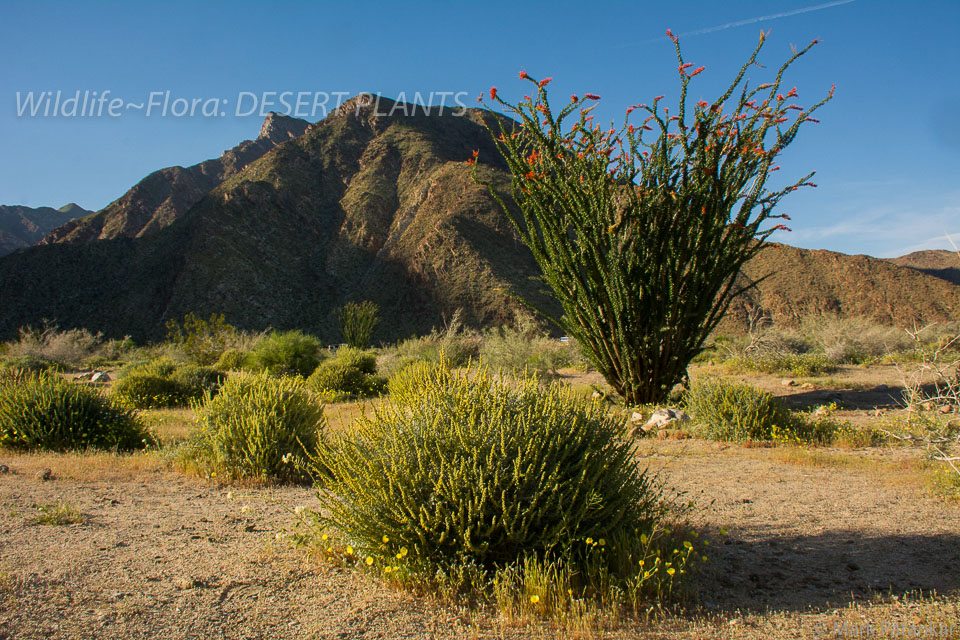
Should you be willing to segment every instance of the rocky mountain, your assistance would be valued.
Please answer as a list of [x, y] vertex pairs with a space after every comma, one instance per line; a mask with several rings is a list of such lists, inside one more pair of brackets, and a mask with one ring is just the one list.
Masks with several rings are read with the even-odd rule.
[[30, 246], [37, 243], [48, 233], [57, 227], [75, 218], [87, 215], [91, 213], [74, 203], [70, 203], [58, 209], [47, 207], [34, 208], [23, 206], [0, 206], [0, 256], [6, 255], [18, 249]]
[[802, 317], [813, 314], [870, 317], [882, 323], [906, 327], [915, 323], [943, 322], [955, 323], [960, 320], [960, 287], [916, 269], [899, 266], [896, 262], [860, 255], [850, 255], [824, 250], [808, 250], [772, 243], [744, 267], [744, 274], [753, 280], [771, 274], [758, 288], [736, 304], [726, 321], [727, 327], [740, 328], [747, 324], [747, 312], [750, 307], [759, 308], [777, 324], [788, 325], [796, 324]]
[[122, 237], [137, 237], [154, 232], [170, 224], [184, 214], [211, 190], [281, 143], [303, 134], [309, 125], [307, 121], [275, 113], [269, 113], [256, 140], [242, 142], [219, 157], [186, 168], [177, 166], [162, 169], [150, 174], [117, 200], [95, 214], [71, 221], [51, 231], [41, 242], [45, 244], [60, 243], [78, 243]]
[[[548, 306], [549, 300], [538, 294], [538, 270], [485, 190], [472, 182], [466, 160], [476, 148], [490, 164], [482, 169], [503, 185], [508, 176], [481, 122], [493, 115], [474, 109], [459, 117], [448, 108], [442, 115], [394, 111], [392, 103], [382, 99], [378, 105], [361, 106], [353, 100], [299, 136], [279, 145], [209, 190], [190, 209], [164, 224], [122, 226], [145, 209], [124, 198], [96, 215], [97, 225], [82, 221], [93, 233], [66, 238], [62, 228], [44, 244], [0, 262], [0, 335], [10, 335], [19, 326], [45, 318], [57, 319], [61, 327], [82, 326], [139, 339], [160, 337], [164, 321], [192, 311], [202, 314], [221, 312], [235, 325], [249, 329], [299, 327], [330, 341], [340, 341], [333, 310], [346, 301], [371, 299], [382, 307], [380, 338], [392, 339], [431, 329], [461, 307], [472, 325], [508, 322], [518, 304], [510, 295], [521, 292]], [[169, 201], [185, 201], [167, 182], [162, 193]], [[106, 220], [117, 222], [107, 234]]]
[[960, 285], [960, 256], [955, 252], [943, 250], [928, 250], [915, 252], [898, 258], [888, 259], [894, 264], [905, 267]]
[[[62, 328], [82, 326], [114, 336], [130, 335], [138, 340], [162, 337], [164, 321], [189, 313], [223, 313], [231, 324], [247, 329], [298, 328], [317, 334], [326, 342], [340, 342], [334, 310], [347, 301], [371, 300], [379, 304], [383, 320], [375, 338], [389, 341], [430, 330], [462, 307], [466, 323], [479, 326], [510, 322], [520, 295], [555, 312], [555, 307], [537, 279], [540, 270], [488, 193], [473, 182], [464, 161], [480, 149], [481, 173], [499, 189], [507, 189], [510, 177], [482, 124], [497, 116], [481, 110], [427, 114], [383, 99], [367, 107], [354, 100], [297, 135], [295, 129], [250, 163], [215, 161], [206, 173], [197, 167], [152, 175], [107, 209], [52, 234], [43, 245], [0, 258], [0, 338], [11, 337], [20, 326], [54, 318]], [[746, 268], [745, 279], [773, 273], [757, 290], [733, 308], [724, 330], [743, 328], [750, 305], [758, 305], [777, 321], [791, 322], [807, 312], [864, 315], [894, 323], [955, 320], [960, 310], [960, 286], [880, 259], [771, 245]]]

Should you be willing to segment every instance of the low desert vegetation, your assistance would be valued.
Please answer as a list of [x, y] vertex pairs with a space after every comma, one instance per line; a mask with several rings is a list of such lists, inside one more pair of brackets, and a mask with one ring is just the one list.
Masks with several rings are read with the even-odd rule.
[[315, 337], [297, 330], [280, 332], [272, 332], [255, 344], [245, 362], [246, 366], [255, 370], [261, 370], [274, 375], [298, 375], [304, 377], [310, 376], [320, 363], [323, 355], [321, 342]]
[[144, 409], [185, 406], [207, 394], [216, 394], [226, 377], [224, 373], [215, 369], [190, 363], [186, 364], [175, 363], [168, 360], [157, 360], [144, 363], [134, 363], [122, 369], [112, 391], [114, 398], [120, 403], [131, 408]]
[[368, 300], [359, 303], [351, 302], [336, 310], [336, 315], [340, 325], [341, 332], [348, 346], [362, 350], [367, 349], [370, 345], [375, 327], [379, 324], [379, 307], [374, 303]]
[[373, 571], [388, 581], [477, 598], [508, 610], [519, 608], [547, 616], [561, 616], [586, 602], [612, 602], [637, 612], [677, 591], [701, 557], [692, 542], [679, 540], [667, 527], [676, 514], [654, 479], [638, 467], [621, 425], [609, 418], [603, 405], [577, 398], [559, 384], [543, 388], [534, 377], [510, 381], [492, 376], [486, 368], [455, 372], [440, 366], [410, 365], [403, 392], [356, 421], [355, 428], [322, 445], [318, 458], [324, 470], [318, 495], [324, 510], [315, 514], [317, 543], [327, 558]]
[[320, 364], [306, 381], [307, 386], [326, 402], [341, 402], [347, 400], [377, 396], [386, 389], [386, 379], [377, 374], [377, 358], [375, 353], [348, 346], [339, 349], [334, 356]]
[[302, 380], [259, 373], [238, 375], [229, 379], [216, 395], [196, 404], [197, 428], [180, 453], [180, 463], [182, 467], [208, 477], [215, 476], [224, 480], [301, 481], [307, 477], [308, 462], [313, 458], [322, 439], [326, 424], [322, 408], [304, 388]]
[[0, 447], [24, 450], [62, 451], [91, 448], [121, 450], [141, 449], [152, 444], [153, 439], [133, 412], [105, 396], [101, 391], [67, 381], [54, 374], [42, 373], [38, 375], [0, 383]]

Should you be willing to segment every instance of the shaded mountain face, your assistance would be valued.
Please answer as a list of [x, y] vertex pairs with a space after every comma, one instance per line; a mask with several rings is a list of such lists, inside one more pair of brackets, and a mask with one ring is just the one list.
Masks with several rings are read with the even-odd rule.
[[50, 231], [74, 218], [87, 215], [91, 213], [73, 202], [58, 209], [47, 207], [34, 208], [23, 206], [0, 206], [0, 256], [6, 255], [18, 249], [36, 244]]
[[[466, 323], [477, 327], [511, 322], [520, 296], [555, 314], [559, 311], [537, 279], [541, 271], [485, 188], [475, 185], [464, 161], [480, 150], [480, 174], [505, 194], [511, 179], [483, 124], [497, 117], [487, 111], [469, 110], [462, 117], [399, 108], [387, 99], [366, 107], [354, 100], [297, 136], [265, 126], [260, 139], [280, 142], [248, 164], [217, 162], [218, 182], [202, 193], [196, 165], [165, 182], [163, 171], [148, 178], [122, 199], [94, 216], [88, 234], [48, 239], [47, 243], [0, 259], [0, 338], [12, 337], [20, 326], [54, 318], [64, 328], [79, 326], [139, 340], [162, 338], [164, 321], [189, 313], [224, 313], [228, 322], [248, 330], [298, 328], [317, 334], [326, 342], [341, 342], [333, 310], [348, 301], [371, 300], [379, 304], [383, 320], [374, 338], [387, 342], [430, 330], [462, 307]], [[775, 273], [748, 297], [735, 303], [721, 330], [743, 330], [750, 306], [757, 306], [786, 325], [811, 312], [869, 316], [890, 324], [955, 320], [960, 310], [960, 287], [916, 271], [873, 258], [771, 245], [746, 267], [744, 279]], [[162, 184], [152, 206], [141, 206], [132, 194], [156, 175]]]
[[[204, 315], [221, 311], [232, 324], [249, 329], [297, 327], [317, 334], [330, 343], [341, 341], [333, 310], [347, 301], [368, 299], [380, 304], [382, 321], [377, 337], [388, 341], [431, 329], [462, 307], [466, 321], [474, 325], [508, 323], [519, 305], [510, 295], [518, 292], [551, 309], [549, 300], [539, 293], [538, 268], [484, 188], [474, 183], [464, 162], [476, 148], [487, 162], [480, 170], [504, 188], [510, 178], [481, 122], [493, 115], [472, 109], [459, 118], [448, 108], [442, 115], [392, 109], [393, 103], [382, 99], [378, 105], [360, 106], [353, 100], [301, 135], [286, 141], [210, 189], [189, 210], [163, 225], [106, 233], [106, 226], [96, 226], [98, 240], [78, 235], [71, 241], [53, 238], [28, 252], [0, 262], [0, 335], [11, 335], [20, 325], [55, 317], [62, 327], [80, 326], [141, 339], [161, 337], [163, 323], [192, 311]], [[167, 182], [167, 200], [180, 202], [180, 192]], [[134, 206], [115, 218], [118, 223], [134, 220]], [[106, 221], [112, 206], [94, 217]]]
[[150, 174], [121, 197], [97, 213], [71, 221], [51, 231], [41, 242], [45, 244], [58, 243], [78, 243], [122, 237], [137, 237], [154, 232], [170, 224], [184, 214], [212, 189], [281, 143], [303, 134], [309, 125], [307, 121], [274, 113], [269, 113], [256, 140], [242, 142], [219, 157], [185, 168], [179, 166], [162, 169]]
[[917, 323], [957, 323], [960, 319], [960, 287], [917, 270], [899, 266], [894, 262], [863, 255], [849, 255], [823, 250], [808, 250], [772, 243], [743, 268], [744, 276], [754, 281], [770, 274], [759, 286], [734, 304], [724, 323], [725, 327], [733, 330], [746, 328], [749, 308], [758, 308], [778, 325], [793, 326], [803, 317], [811, 315], [836, 315], [848, 317], [868, 317], [884, 324], [907, 327]]
[[888, 261], [900, 266], [910, 268], [955, 284], [960, 285], [960, 256], [955, 252], [943, 250], [928, 250], [915, 252], [898, 258], [887, 259]]

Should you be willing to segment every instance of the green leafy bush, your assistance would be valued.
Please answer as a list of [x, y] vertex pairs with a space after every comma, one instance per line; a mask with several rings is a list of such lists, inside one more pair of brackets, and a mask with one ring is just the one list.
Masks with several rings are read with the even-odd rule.
[[125, 450], [141, 448], [154, 441], [132, 412], [117, 405], [97, 390], [69, 382], [49, 373], [25, 378], [13, 384], [0, 384], [0, 446], [22, 449], [38, 449], [60, 451], [90, 447]]
[[61, 371], [63, 368], [59, 363], [29, 355], [11, 356], [3, 358], [0, 362], [0, 368], [10, 370], [19, 370], [37, 373], [48, 371], [53, 372]]
[[307, 380], [307, 386], [329, 402], [339, 401], [355, 397], [365, 397], [379, 394], [385, 389], [386, 381], [376, 374], [376, 358], [374, 354], [349, 347], [344, 347], [337, 352], [336, 356], [321, 363]]
[[349, 346], [359, 349], [366, 349], [369, 345], [375, 327], [380, 321], [378, 315], [379, 307], [371, 301], [364, 301], [360, 303], [351, 302], [338, 309], [336, 313], [344, 339]]
[[429, 379], [430, 374], [435, 374], [443, 368], [442, 364], [420, 360], [412, 360], [398, 370], [387, 381], [387, 391], [395, 403], [405, 404], [411, 402], [419, 392], [419, 384], [423, 381]]
[[615, 582], [627, 592], [642, 583], [644, 548], [666, 509], [652, 480], [637, 467], [630, 444], [622, 436], [622, 426], [608, 417], [602, 404], [579, 399], [558, 385], [544, 389], [534, 377], [515, 384], [491, 377], [486, 370], [459, 372], [422, 365], [406, 384], [416, 393], [398, 393], [395, 401], [375, 408], [372, 415], [359, 418], [354, 429], [321, 448], [318, 458], [328, 472], [318, 496], [327, 516], [320, 517], [321, 526], [351, 554], [395, 576], [403, 572], [428, 582], [441, 580], [454, 588], [486, 588], [507, 568], [522, 570], [525, 560], [559, 561], [572, 568], [578, 594]]
[[198, 427], [187, 448], [183, 460], [184, 466], [194, 466], [204, 473], [214, 473], [229, 478], [277, 479], [282, 481], [303, 479], [307, 461], [314, 456], [326, 424], [322, 409], [304, 389], [301, 381], [294, 378], [274, 377], [261, 373], [233, 377], [224, 384], [217, 395], [196, 407]]
[[191, 312], [186, 315], [180, 323], [172, 319], [167, 321], [166, 325], [168, 340], [180, 346], [189, 358], [201, 365], [210, 365], [217, 361], [221, 354], [232, 344], [236, 341], [239, 333], [236, 328], [227, 323], [223, 314], [211, 314], [209, 319], [205, 320]]
[[778, 354], [755, 354], [735, 356], [726, 360], [723, 364], [727, 370], [733, 372], [758, 372], [772, 374], [791, 375], [801, 377], [817, 376], [835, 372], [838, 368], [837, 364], [822, 353]]
[[495, 368], [513, 372], [521, 372], [526, 369], [541, 375], [556, 376], [559, 369], [570, 366], [572, 353], [569, 345], [541, 333], [531, 319], [519, 316], [515, 327], [505, 327], [490, 329], [485, 332], [480, 350], [480, 356], [484, 363]]
[[216, 393], [219, 387], [225, 379], [225, 374], [217, 370], [192, 364], [179, 364], [166, 360], [158, 360], [152, 362], [129, 365], [121, 371], [112, 391], [116, 399], [124, 405], [132, 408], [147, 409], [175, 406], [185, 406], [192, 400], [201, 398], [205, 393]]
[[276, 375], [298, 375], [307, 377], [316, 369], [321, 359], [321, 344], [319, 339], [296, 330], [281, 332], [273, 332], [256, 344], [249, 356], [249, 361], [252, 367]]
[[747, 384], [719, 379], [706, 379], [695, 382], [685, 394], [686, 409], [693, 415], [696, 430], [701, 436], [714, 440], [743, 442], [748, 440], [789, 442], [802, 441], [814, 441], [827, 442], [833, 437], [828, 431], [831, 423], [811, 423], [791, 411], [770, 393]]
[[244, 368], [249, 356], [248, 352], [237, 349], [227, 349], [222, 353], [214, 366], [217, 369], [225, 371], [238, 371]]

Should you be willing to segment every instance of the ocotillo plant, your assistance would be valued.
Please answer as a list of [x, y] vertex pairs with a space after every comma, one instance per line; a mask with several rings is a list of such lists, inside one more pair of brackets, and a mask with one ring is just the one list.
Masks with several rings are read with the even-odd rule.
[[368, 300], [360, 303], [351, 302], [338, 309], [336, 313], [343, 336], [349, 346], [361, 349], [365, 349], [369, 346], [373, 330], [379, 322], [378, 312], [379, 308], [376, 304]]
[[[808, 109], [795, 104], [796, 88], [781, 93], [782, 79], [789, 66], [817, 42], [792, 53], [771, 82], [750, 88], [744, 78], [763, 46], [764, 35], [727, 90], [713, 103], [698, 101], [692, 109], [687, 104], [688, 84], [704, 69], [685, 62], [677, 38], [667, 30], [676, 47], [681, 88], [678, 109], [672, 115], [659, 96], [650, 103], [630, 106], [620, 129], [596, 126], [590, 113], [600, 96], [574, 96], [556, 113], [550, 106], [546, 88], [551, 78], [538, 80], [521, 71], [520, 76], [533, 84], [534, 92], [516, 104], [507, 103], [492, 87], [489, 98], [514, 120], [499, 119], [491, 132], [512, 173], [512, 203], [508, 203], [483, 176], [475, 156], [469, 160], [475, 180], [487, 186], [531, 250], [564, 313], [553, 321], [580, 341], [589, 359], [628, 403], [662, 402], [673, 386], [684, 378], [687, 367], [736, 296], [747, 289], [736, 283], [742, 265], [759, 252], [768, 236], [783, 225], [767, 221], [790, 218], [773, 210], [784, 195], [810, 183], [813, 173], [780, 190], [764, 188], [778, 156], [794, 139], [802, 123], [815, 121], [810, 115], [831, 98], [832, 93]], [[632, 122], [634, 111], [647, 115], [643, 122]], [[652, 132], [656, 139], [644, 140], [645, 132]]]

